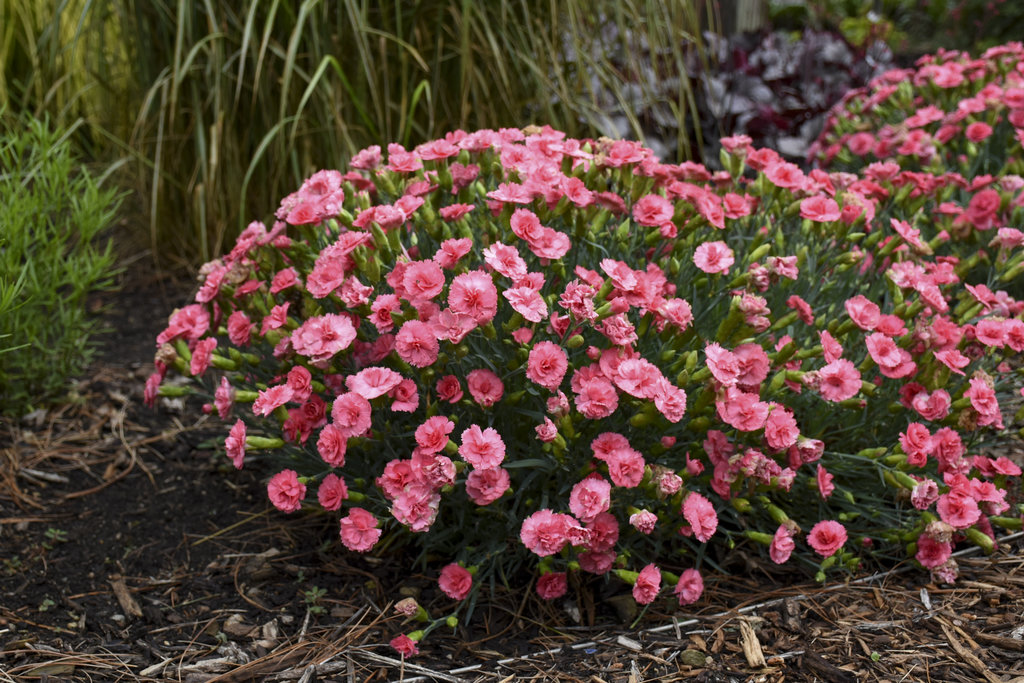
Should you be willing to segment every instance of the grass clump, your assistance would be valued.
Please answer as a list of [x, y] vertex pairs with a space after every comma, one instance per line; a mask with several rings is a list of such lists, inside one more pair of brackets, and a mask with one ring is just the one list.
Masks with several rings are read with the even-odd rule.
[[102, 188], [100, 182], [78, 164], [71, 152], [69, 138], [73, 131], [53, 131], [46, 122], [34, 119], [0, 118], [0, 321], [0, 414], [20, 415], [63, 395], [68, 380], [83, 371], [91, 357], [94, 336], [99, 330], [99, 319], [89, 311], [90, 295], [114, 288], [116, 272], [112, 240], [102, 237], [115, 216], [120, 200], [115, 190]]

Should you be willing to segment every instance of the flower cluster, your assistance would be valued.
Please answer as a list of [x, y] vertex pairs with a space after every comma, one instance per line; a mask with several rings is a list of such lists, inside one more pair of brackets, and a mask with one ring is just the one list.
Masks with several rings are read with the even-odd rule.
[[[532, 560], [541, 599], [564, 596], [571, 572], [616, 576], [632, 585], [637, 602], [652, 603], [664, 588], [680, 606], [699, 601], [704, 584], [699, 565], [708, 543], [745, 544], [761, 548], [774, 562], [855, 569], [863, 552], [904, 547], [941, 578], [955, 577], [954, 545], [967, 540], [991, 549], [996, 525], [1020, 527], [1019, 510], [1007, 493], [1022, 472], [1012, 461], [978, 453], [981, 436], [1004, 427], [1003, 407], [1015, 373], [1006, 360], [1024, 348], [1024, 305], [999, 287], [1024, 273], [1024, 235], [1009, 227], [982, 228], [930, 210], [959, 187], [948, 179], [891, 169], [862, 176], [803, 170], [740, 136], [722, 140], [726, 170], [714, 173], [696, 164], [666, 165], [634, 141], [573, 140], [549, 128], [460, 131], [410, 150], [398, 145], [364, 150], [352, 160], [350, 172], [320, 171], [280, 204], [272, 228], [253, 222], [228, 255], [204, 266], [197, 301], [174, 312], [158, 339], [157, 370], [146, 385], [147, 398], [183, 390], [161, 382], [169, 368], [195, 378], [219, 416], [233, 422], [224, 447], [236, 468], [263, 456], [279, 468], [268, 484], [269, 499], [282, 513], [318, 506], [338, 516], [340, 542], [352, 552], [372, 552], [387, 534], [411, 534], [425, 551], [451, 560], [439, 573], [439, 590], [458, 604], [450, 617], [432, 621], [418, 605], [402, 605], [427, 628], [395, 639], [395, 649], [410, 655], [428, 630], [448, 622], [499, 563]], [[1022, 188], [996, 184], [1000, 197], [1015, 201]], [[975, 244], [983, 231], [998, 235], [985, 251]]]
[[907, 171], [927, 170], [939, 174], [952, 171], [972, 179], [986, 175], [1024, 174], [1024, 45], [1018, 42], [990, 48], [977, 59], [958, 51], [944, 51], [919, 58], [914, 69], [893, 69], [875, 78], [866, 87], [852, 90], [835, 106], [810, 154], [811, 158], [835, 170], [858, 170], [876, 162], [894, 162]]

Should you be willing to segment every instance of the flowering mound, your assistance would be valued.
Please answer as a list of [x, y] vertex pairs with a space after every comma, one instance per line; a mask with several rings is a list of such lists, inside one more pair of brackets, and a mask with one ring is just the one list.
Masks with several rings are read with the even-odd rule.
[[[537, 570], [536, 591], [548, 600], [565, 594], [571, 572], [618, 575], [644, 605], [667, 593], [682, 606], [701, 598], [701, 567], [710, 545], [759, 547], [776, 563], [798, 562], [816, 571], [856, 567], [862, 553], [909, 554], [945, 581], [957, 575], [951, 552], [962, 541], [993, 547], [993, 525], [1020, 528], [1018, 465], [976, 451], [984, 434], [1005, 427], [1000, 403], [1015, 387], [1006, 358], [1024, 349], [1023, 306], [997, 287], [1020, 277], [1024, 234], [1006, 227], [980, 247], [972, 224], [950, 231], [928, 217], [954, 187], [940, 178], [921, 185], [894, 167], [867, 177], [802, 170], [740, 137], [723, 140], [725, 171], [713, 174], [697, 164], [666, 165], [633, 141], [576, 140], [546, 129], [458, 132], [408, 151], [397, 145], [358, 153], [349, 172], [320, 171], [282, 202], [272, 229], [252, 223], [229, 254], [205, 266], [195, 302], [175, 312], [158, 339], [157, 370], [147, 385], [147, 398], [190, 390], [212, 397], [209, 408], [233, 423], [225, 441], [226, 454], [239, 469], [258, 456], [277, 464], [267, 492], [282, 513], [319, 507], [338, 517], [340, 541], [351, 552], [372, 552], [399, 535], [449, 564], [439, 571], [439, 588], [455, 602], [451, 616], [433, 621], [415, 601], [398, 603], [400, 611], [429, 625], [392, 643], [410, 654], [425, 631], [451, 621], [482, 585], [524, 565]], [[194, 390], [160, 384], [171, 367], [196, 379]], [[1000, 198], [1018, 193], [999, 184]]]
[[810, 158], [831, 169], [855, 171], [873, 162], [894, 161], [905, 170], [922, 170], [938, 173], [953, 171], [969, 178], [990, 175], [1024, 174], [1024, 45], [1018, 42], [991, 48], [978, 59], [959, 51], [945, 51], [919, 58], [916, 69], [893, 69], [875, 78], [865, 87], [850, 91], [830, 113], [826, 125], [810, 153]]

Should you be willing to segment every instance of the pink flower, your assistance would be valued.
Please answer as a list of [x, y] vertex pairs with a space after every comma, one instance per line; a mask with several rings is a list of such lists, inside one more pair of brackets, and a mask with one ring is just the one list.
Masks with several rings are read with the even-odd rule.
[[456, 403], [463, 398], [463, 392], [460, 384], [458, 378], [453, 375], [445, 375], [438, 380], [435, 389], [439, 400], [451, 403]]
[[480, 270], [459, 274], [453, 279], [448, 292], [448, 303], [453, 312], [471, 317], [478, 325], [484, 325], [493, 318], [497, 310], [497, 291], [490, 276]]
[[845, 528], [841, 523], [831, 520], [824, 520], [815, 524], [808, 536], [808, 543], [818, 554], [824, 557], [829, 557], [836, 553], [847, 541], [847, 533]]
[[549, 341], [541, 341], [531, 349], [528, 359], [526, 374], [529, 379], [537, 384], [553, 391], [557, 390], [563, 379], [568, 367], [568, 361], [566, 353], [559, 345]]
[[343, 479], [333, 473], [329, 473], [322, 481], [317, 491], [318, 501], [324, 509], [333, 511], [339, 509], [342, 503], [348, 496], [347, 487]]
[[816, 195], [802, 200], [800, 206], [800, 216], [805, 219], [815, 222], [825, 223], [839, 220], [841, 213], [838, 205], [836, 201], [830, 198], [820, 195]]
[[236, 469], [241, 469], [243, 465], [245, 455], [246, 439], [246, 426], [242, 420], [239, 418], [230, 430], [225, 442], [226, 453]]
[[505, 455], [505, 445], [498, 432], [490, 427], [482, 430], [475, 424], [464, 430], [461, 436], [461, 444], [459, 448], [459, 453], [462, 458], [476, 469], [487, 469], [497, 467], [503, 462]]
[[861, 377], [859, 372], [852, 362], [843, 358], [839, 358], [829, 363], [817, 372], [820, 381], [819, 392], [824, 399], [833, 402], [838, 402], [854, 397], [861, 389]]
[[759, 344], [749, 343], [737, 346], [733, 352], [738, 363], [739, 373], [737, 377], [737, 382], [742, 388], [746, 388], [752, 391], [756, 391], [756, 387], [767, 378], [770, 367], [770, 361], [766, 353]]
[[674, 207], [668, 199], [659, 195], [649, 194], [641, 198], [634, 204], [632, 214], [637, 223], [644, 226], [657, 227], [672, 220], [674, 212]]
[[965, 135], [969, 141], [977, 143], [982, 141], [987, 138], [992, 134], [992, 127], [983, 122], [978, 121], [968, 124], [965, 130]]
[[920, 423], [915, 422], [908, 425], [907, 430], [900, 434], [899, 440], [903, 451], [907, 456], [907, 462], [913, 466], [922, 467], [926, 464], [928, 456], [933, 449], [933, 442], [932, 437], [927, 427]]
[[675, 588], [674, 592], [678, 599], [679, 605], [682, 606], [695, 603], [700, 599], [704, 589], [704, 583], [701, 575], [698, 570], [690, 568], [683, 571]]
[[618, 395], [613, 384], [603, 377], [595, 377], [582, 382], [579, 392], [574, 397], [575, 406], [587, 419], [600, 419], [611, 415], [618, 406]]
[[243, 311], [236, 310], [229, 315], [227, 323], [227, 328], [229, 340], [233, 345], [241, 347], [247, 345], [250, 341], [251, 334], [254, 325]]
[[287, 513], [294, 512], [301, 508], [301, 503], [306, 493], [306, 486], [299, 481], [297, 473], [293, 470], [286, 469], [273, 476], [268, 484], [268, 494], [271, 501], [276, 508]]
[[418, 480], [402, 489], [395, 497], [392, 503], [391, 512], [395, 519], [414, 532], [425, 532], [429, 530], [436, 518], [439, 509], [440, 495], [433, 486], [419, 483], [424, 478]]
[[944, 419], [949, 413], [951, 405], [951, 400], [949, 394], [943, 389], [938, 389], [933, 392], [921, 391], [915, 394], [910, 402], [912, 408], [922, 416], [925, 420], [938, 421]]
[[783, 564], [790, 558], [791, 554], [795, 548], [795, 543], [793, 539], [794, 530], [790, 524], [780, 524], [769, 547], [769, 555], [772, 561], [777, 564]]
[[939, 492], [938, 485], [933, 479], [924, 479], [915, 486], [911, 493], [911, 501], [913, 506], [919, 510], [926, 510], [939, 499]]
[[937, 510], [942, 521], [958, 529], [965, 529], [975, 524], [981, 518], [981, 512], [975, 499], [969, 493], [954, 489], [949, 492], [940, 496], [937, 503]]
[[835, 489], [833, 482], [833, 476], [820, 464], [818, 464], [816, 477], [818, 489], [820, 494], [823, 499], [827, 499], [831, 496]]
[[497, 242], [484, 249], [483, 254], [485, 263], [503, 276], [514, 282], [518, 282], [526, 276], [528, 271], [527, 264], [521, 257], [516, 247]]
[[866, 331], [872, 331], [878, 325], [881, 314], [879, 307], [862, 295], [858, 295], [847, 300], [844, 304], [847, 312], [857, 326]]
[[418, 320], [409, 320], [403, 324], [396, 336], [395, 343], [395, 349], [400, 358], [411, 365], [420, 368], [426, 367], [434, 363], [437, 359], [439, 351], [439, 345], [438, 340], [430, 326]]
[[340, 467], [344, 466], [346, 450], [347, 450], [347, 438], [338, 427], [332, 424], [325, 425], [320, 434], [317, 444], [317, 450], [324, 462], [334, 467]]
[[609, 475], [615, 485], [625, 488], [633, 488], [639, 485], [643, 478], [645, 466], [644, 457], [637, 451], [629, 447], [613, 450], [606, 458]]
[[476, 369], [467, 374], [467, 383], [470, 394], [477, 403], [483, 407], [489, 407], [500, 401], [504, 391], [504, 385], [495, 373], [487, 369]]
[[467, 476], [465, 484], [467, 494], [474, 503], [481, 506], [487, 505], [499, 499], [510, 486], [510, 478], [508, 472], [500, 467], [484, 469], [473, 469]]
[[432, 416], [415, 429], [414, 437], [420, 448], [429, 453], [436, 453], [444, 449], [449, 440], [449, 435], [456, 425], [448, 418], [444, 416]]
[[521, 527], [520, 537], [524, 545], [530, 550], [542, 558], [560, 552], [568, 540], [567, 535], [568, 527], [575, 522], [567, 515], [553, 512], [549, 509], [543, 509], [535, 512], [525, 519]]
[[438, 584], [441, 590], [449, 597], [454, 600], [462, 600], [466, 598], [471, 590], [473, 581], [472, 576], [469, 571], [455, 563], [451, 563], [442, 568], [439, 579]]
[[580, 567], [584, 571], [597, 575], [602, 575], [607, 573], [612, 567], [617, 557], [616, 553], [612, 549], [607, 551], [591, 551], [580, 553], [577, 557]]
[[410, 656], [415, 655], [419, 653], [417, 642], [411, 639], [406, 634], [401, 634], [390, 640], [390, 646], [404, 658]]
[[611, 486], [609, 482], [598, 476], [584, 478], [574, 486], [570, 494], [569, 501], [570, 510], [576, 518], [586, 524], [592, 522], [600, 513], [608, 510], [610, 506], [610, 500]]
[[375, 516], [362, 508], [354, 507], [349, 510], [349, 514], [340, 520], [340, 536], [343, 544], [350, 550], [357, 552], [367, 552], [374, 546], [381, 536], [381, 529], [377, 528], [377, 520]]
[[796, 443], [799, 436], [799, 428], [791, 412], [787, 409], [778, 405], [773, 405], [766, 420], [764, 428], [765, 438], [769, 446], [774, 450], [779, 451], [787, 449]]
[[501, 293], [508, 300], [513, 309], [529, 322], [540, 322], [547, 317], [548, 311], [546, 303], [542, 296], [535, 290], [528, 287], [523, 286], [506, 289]]
[[[443, 268], [448, 269], [453, 269], [462, 257], [469, 253], [472, 248], [472, 238], [453, 238], [444, 240], [433, 257], [433, 261]], [[452, 221], [466, 214], [475, 207], [464, 205], [451, 205], [458, 208], [453, 210], [449, 207], [441, 208], [442, 218]], [[444, 214], [445, 209], [449, 209], [448, 215]]]
[[682, 507], [682, 513], [689, 526], [688, 535], [693, 534], [699, 541], [704, 542], [708, 541], [717, 529], [718, 523], [717, 515], [711, 502], [699, 493], [691, 492], [684, 501]]
[[369, 400], [385, 395], [402, 381], [402, 375], [388, 368], [382, 367], [370, 367], [346, 378], [345, 383], [349, 390]]
[[705, 273], [724, 273], [733, 265], [735, 258], [732, 250], [725, 242], [719, 241], [703, 242], [698, 246], [693, 255], [693, 260], [696, 266]]
[[235, 395], [235, 390], [230, 384], [226, 376], [222, 376], [217, 388], [215, 391], [214, 404], [221, 419], [226, 419], [231, 411]]
[[401, 303], [397, 295], [391, 294], [380, 294], [374, 301], [371, 306], [371, 314], [369, 319], [381, 334], [392, 330], [394, 326], [394, 321], [390, 313], [401, 313]]
[[937, 541], [924, 532], [918, 539], [917, 544], [918, 548], [915, 557], [922, 566], [928, 569], [934, 569], [944, 564], [950, 559], [952, 552], [952, 545], [949, 541], [943, 542]]
[[350, 318], [344, 315], [332, 314], [328, 313], [322, 316], [309, 318], [297, 329], [293, 332], [291, 338], [293, 348], [297, 354], [310, 358], [312, 362], [326, 361], [342, 350], [347, 349], [356, 338], [356, 330]]
[[707, 366], [716, 380], [725, 386], [732, 386], [737, 382], [740, 372], [739, 358], [734, 353], [723, 348], [716, 341], [705, 346]]
[[632, 595], [638, 604], [649, 604], [655, 600], [660, 589], [661, 583], [661, 575], [660, 571], [656, 565], [652, 563], [644, 567], [639, 573], [632, 589]]
[[431, 260], [409, 262], [404, 270], [402, 283], [405, 297], [413, 303], [430, 300], [440, 294], [445, 284], [445, 277], [440, 265]]
[[554, 600], [566, 594], [567, 590], [567, 575], [563, 572], [552, 572], [543, 575], [538, 578], [536, 586], [536, 590], [539, 596], [545, 600]]
[[262, 416], [270, 415], [275, 409], [291, 400], [293, 396], [293, 389], [286, 384], [269, 387], [265, 390], [261, 390], [253, 404], [253, 410], [254, 414]]
[[969, 381], [970, 386], [964, 393], [965, 397], [969, 398], [972, 406], [978, 414], [978, 426], [993, 425], [1000, 430], [1004, 428], [1000, 407], [995, 393], [990, 384], [981, 377], [972, 377]]
[[371, 424], [371, 407], [368, 400], [355, 392], [347, 392], [337, 397], [334, 402], [331, 413], [334, 425], [345, 438], [362, 436], [369, 431]]
[[202, 375], [206, 370], [211, 362], [213, 349], [217, 346], [217, 340], [214, 338], [206, 338], [196, 342], [192, 350], [192, 356], [190, 362], [190, 373], [197, 377]]
[[657, 525], [657, 515], [647, 510], [642, 510], [631, 515], [628, 522], [637, 530], [646, 535], [652, 534]]
[[728, 387], [721, 398], [716, 403], [716, 409], [719, 416], [726, 423], [741, 431], [751, 432], [759, 430], [765, 425], [770, 409], [768, 404], [759, 400], [757, 394], [742, 391], [733, 387]]

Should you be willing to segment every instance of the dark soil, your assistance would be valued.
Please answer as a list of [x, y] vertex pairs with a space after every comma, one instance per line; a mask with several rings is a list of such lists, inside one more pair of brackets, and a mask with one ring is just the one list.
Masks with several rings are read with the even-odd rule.
[[470, 623], [430, 634], [419, 655], [402, 662], [387, 644], [394, 635], [414, 629], [390, 608], [401, 597], [414, 594], [429, 611], [442, 614], [450, 603], [436, 592], [434, 579], [411, 570], [403, 557], [365, 557], [346, 552], [337, 540], [335, 521], [319, 515], [282, 515], [267, 504], [260, 471], [235, 471], [212, 444], [224, 428], [195, 407], [165, 402], [157, 412], [142, 406], [142, 386], [151, 369], [153, 340], [171, 310], [188, 299], [188, 286], [134, 272], [111, 302], [113, 333], [68, 404], [0, 428], [0, 681], [368, 681], [372, 680], [759, 681], [1024, 681], [1024, 556], [1020, 539], [1009, 539], [992, 558], [961, 558], [962, 577], [955, 587], [937, 587], [910, 567], [823, 588], [787, 575], [768, 574], [757, 561], [736, 557], [735, 576], [710, 581], [704, 599], [687, 613], [649, 612], [634, 620], [626, 586], [598, 581], [580, 587], [578, 603], [546, 604], [524, 585], [501, 591], [478, 607]]

